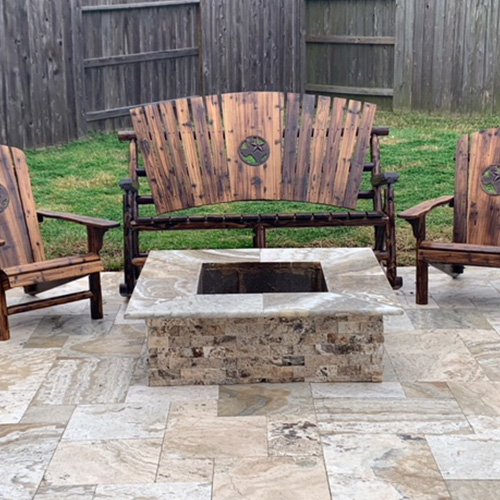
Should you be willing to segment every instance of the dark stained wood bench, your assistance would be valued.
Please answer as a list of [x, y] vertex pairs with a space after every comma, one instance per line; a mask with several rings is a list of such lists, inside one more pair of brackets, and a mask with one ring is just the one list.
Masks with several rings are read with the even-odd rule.
[[[139, 249], [139, 236], [142, 231], [237, 229], [253, 229], [255, 246], [261, 248], [266, 246], [266, 229], [288, 227], [374, 226], [375, 235], [373, 248], [380, 262], [385, 265], [387, 277], [394, 288], [401, 286], [401, 279], [397, 277], [396, 264], [394, 185], [398, 175], [381, 172], [379, 136], [388, 134], [388, 129], [373, 127], [376, 105], [323, 96], [287, 94], [276, 92], [247, 92], [170, 100], [133, 109], [131, 113], [135, 131], [119, 133], [120, 139], [130, 141], [130, 177], [120, 182], [124, 192], [125, 260], [125, 282], [121, 287], [121, 293], [126, 296], [131, 294], [147, 254]], [[179, 215], [172, 212], [189, 208], [229, 202], [257, 200], [284, 200], [326, 205], [322, 212], [201, 215]], [[155, 204], [158, 216], [141, 216], [141, 206]], [[140, 194], [141, 178], [147, 178], [152, 194]], [[371, 200], [371, 210], [356, 210], [359, 199]], [[361, 189], [363, 172], [370, 177], [369, 189]], [[345, 212], [331, 211], [328, 207], [343, 207]], [[144, 167], [140, 166], [139, 154], [143, 157]]]

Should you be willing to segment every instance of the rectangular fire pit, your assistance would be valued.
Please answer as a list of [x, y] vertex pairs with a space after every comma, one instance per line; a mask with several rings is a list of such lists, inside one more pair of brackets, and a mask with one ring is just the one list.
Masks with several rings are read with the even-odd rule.
[[377, 260], [370, 249], [245, 249], [241, 250], [207, 250], [155, 251], [150, 253], [127, 309], [126, 318], [146, 320], [148, 329], [149, 385], [216, 384], [305, 381], [381, 381], [383, 369], [383, 315], [402, 314], [393, 297], [393, 293]]

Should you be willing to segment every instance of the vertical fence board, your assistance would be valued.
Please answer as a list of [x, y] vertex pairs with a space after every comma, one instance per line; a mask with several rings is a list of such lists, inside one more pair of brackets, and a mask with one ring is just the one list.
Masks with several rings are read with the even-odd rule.
[[302, 25], [303, 21], [302, 6], [304, 0], [220, 0], [202, 0], [202, 38], [204, 69], [204, 86], [206, 94], [251, 90], [275, 90], [296, 92], [301, 90], [301, 77]]
[[[7, 52], [5, 49], [6, 45], [5, 26], [0, 26], [0, 47], [4, 47], [4, 50], [0, 50], [0, 67], [3, 68], [2, 74], [0, 77], [0, 144], [4, 142], [8, 142], [6, 125], [7, 119], [6, 91], [4, 74], [7, 69]], [[5, 9], [4, 0], [0, 0], [0, 10], [2, 22], [5, 23], [4, 15]]]
[[[127, 107], [141, 103], [202, 93], [256, 90], [305, 91], [306, 83], [342, 87], [345, 96], [346, 89], [392, 88], [395, 96], [365, 96], [368, 100], [382, 104], [392, 103], [395, 109], [475, 113], [500, 113], [500, 0], [200, 0], [199, 4], [122, 9], [94, 12], [87, 10], [92, 7], [149, 3], [153, 0], [0, 0], [0, 64], [0, 142], [22, 147], [42, 147], [68, 141], [86, 134], [88, 129], [107, 130], [128, 125]], [[84, 59], [177, 49], [199, 46], [199, 54], [169, 59], [134, 61], [119, 65], [84, 67]], [[353, 43], [305, 43], [305, 34], [317, 36], [395, 37], [395, 45], [366, 45]], [[111, 109], [111, 115], [95, 115]]]
[[499, 18], [500, 0], [397, 0], [395, 79], [395, 89], [394, 104], [396, 109], [407, 109], [470, 113], [494, 113], [500, 110], [500, 71]]
[[391, 107], [394, 81], [394, 46], [396, 5], [395, 0], [307, 0], [306, 36], [307, 48], [307, 73], [306, 90], [323, 93], [327, 92], [336, 95], [361, 97], [386, 107]]

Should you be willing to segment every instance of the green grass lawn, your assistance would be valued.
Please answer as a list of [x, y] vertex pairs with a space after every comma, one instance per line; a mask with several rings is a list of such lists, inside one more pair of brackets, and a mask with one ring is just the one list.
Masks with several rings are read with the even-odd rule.
[[[86, 140], [74, 142], [68, 145], [27, 153], [38, 208], [76, 213], [122, 221], [122, 197], [118, 182], [127, 175], [127, 145], [118, 141], [115, 134], [92, 136]], [[460, 135], [495, 126], [500, 126], [500, 117], [441, 116], [413, 113], [399, 114], [379, 111], [376, 124], [390, 126], [390, 136], [381, 138], [381, 155], [384, 171], [399, 171], [400, 179], [396, 187], [397, 210], [401, 211], [423, 200], [447, 194], [453, 194], [455, 144]], [[313, 246], [370, 246], [372, 242], [372, 228], [321, 228], [317, 229], [282, 229], [268, 231], [268, 246], [280, 247]], [[226, 248], [249, 247], [253, 244], [250, 231], [176, 231], [145, 234], [142, 241], [143, 248]], [[45, 221], [42, 226], [48, 257], [54, 257], [84, 251], [86, 247], [86, 232], [78, 225], [57, 221]], [[193, 212], [259, 212], [308, 211], [303, 205], [295, 203], [281, 203], [254, 202], [198, 209]], [[123, 239], [121, 229], [109, 231], [102, 255], [109, 270], [121, 269]], [[442, 207], [429, 217], [429, 237], [446, 240], [452, 236], [452, 209]], [[399, 264], [413, 264], [414, 241], [408, 224], [398, 220], [398, 234]]]

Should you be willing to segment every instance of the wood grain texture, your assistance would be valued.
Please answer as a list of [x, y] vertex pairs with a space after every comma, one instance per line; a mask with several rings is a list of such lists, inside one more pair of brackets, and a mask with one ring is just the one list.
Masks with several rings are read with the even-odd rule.
[[470, 113], [475, 112], [497, 113], [500, 108], [500, 41], [497, 35], [500, 24], [500, 0], [396, 0], [396, 13], [395, 92], [394, 101], [395, 109], [446, 111]]
[[[20, 149], [0, 146], [0, 314], [0, 340], [8, 340], [10, 336], [8, 317], [10, 315], [77, 300], [90, 299], [92, 319], [103, 318], [102, 296], [100, 281], [100, 273], [105, 269], [98, 254], [102, 247], [104, 233], [109, 229], [119, 226], [119, 223], [96, 218], [49, 211], [37, 211], [34, 200], [26, 157]], [[87, 225], [89, 254], [62, 258], [46, 261], [39, 224], [44, 217], [58, 219]], [[89, 291], [47, 299], [43, 299], [15, 306], [7, 307], [4, 290], [24, 286], [26, 293], [33, 295], [79, 278], [84, 276], [89, 276]]]
[[454, 226], [453, 241], [457, 243], [464, 243], [467, 241], [468, 213], [468, 194], [469, 172], [469, 136], [465, 135], [457, 142], [456, 155], [455, 189], [454, 206]]
[[3, 70], [0, 76], [0, 114], [5, 117], [0, 123], [0, 142], [20, 147], [42, 147], [66, 142], [85, 135], [89, 129], [105, 131], [130, 126], [129, 110], [141, 104], [189, 96], [258, 90], [268, 91], [326, 93], [346, 97], [361, 96], [380, 106], [398, 109], [500, 114], [500, 13], [500, 0], [266, 0], [201, 0], [197, 2], [124, 2], [130, 7], [110, 9], [108, 0], [95, 0], [91, 6], [87, 0], [0, 0], [0, 60]]
[[[245, 92], [226, 94], [221, 96], [195, 97], [173, 100], [134, 109], [131, 114], [157, 211], [163, 213], [190, 207], [239, 200], [281, 200], [304, 201], [356, 208], [366, 156], [369, 149], [376, 106], [355, 101], [335, 99], [332, 107], [330, 97], [321, 96], [290, 94], [286, 95], [278, 92]], [[264, 154], [262, 159], [243, 154], [242, 148], [256, 137]]]
[[[6, 244], [0, 248], [0, 267], [6, 267], [34, 262], [35, 260], [21, 195], [16, 174], [15, 160], [12, 149], [6, 146], [0, 146], [0, 183], [4, 188], [4, 204], [5, 208], [0, 215], [0, 234]], [[34, 215], [36, 226], [36, 210], [32, 196], [26, 194], [24, 200], [32, 218]], [[21, 186], [26, 190], [31, 190], [31, 186]], [[41, 237], [35, 239], [36, 242], [41, 241]]]
[[394, 56], [396, 9], [395, 0], [374, 0], [370, 1], [348, 0], [314, 0], [306, 3], [307, 14], [306, 21], [306, 91], [324, 93], [340, 96], [366, 96], [378, 104], [387, 108], [391, 108], [394, 82]]
[[[139, 234], [144, 231], [252, 229], [254, 246], [261, 248], [266, 246], [266, 230], [274, 228], [329, 227], [352, 227], [369, 226], [375, 228], [374, 254], [386, 267], [388, 280], [395, 289], [401, 286], [396, 267], [394, 188], [398, 174], [385, 174], [381, 171], [378, 135], [388, 135], [388, 129], [373, 127], [376, 105], [338, 98], [329, 97], [276, 92], [243, 92], [166, 101], [131, 110], [136, 132], [125, 132], [119, 135], [120, 139], [137, 143], [144, 156], [145, 169], [138, 168], [137, 150], [131, 146], [130, 178], [119, 183], [124, 190], [125, 255], [125, 282], [120, 289], [123, 296], [130, 296], [147, 255], [139, 246]], [[369, 211], [294, 213], [192, 214], [141, 215], [142, 207], [155, 203], [158, 214], [215, 203], [258, 200], [286, 200], [355, 208], [359, 200], [371, 200], [374, 208]], [[139, 195], [140, 181], [145, 177], [151, 177], [150, 187], [152, 194]], [[370, 177], [371, 189], [360, 190], [363, 171]], [[192, 200], [183, 195], [171, 196], [182, 189], [191, 192]], [[162, 112], [162, 121], [154, 120], [159, 108]]]
[[500, 196], [488, 193], [482, 186], [482, 180], [485, 170], [491, 166], [500, 165], [500, 129], [489, 129], [471, 135], [468, 192], [468, 212], [467, 243], [479, 245], [500, 245]]

